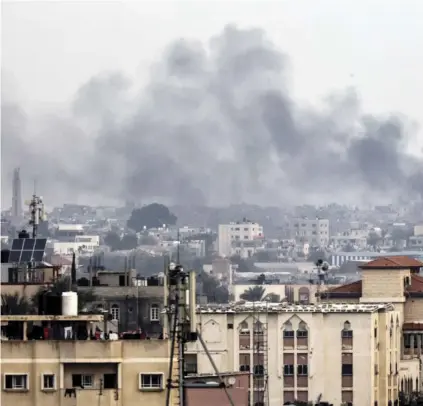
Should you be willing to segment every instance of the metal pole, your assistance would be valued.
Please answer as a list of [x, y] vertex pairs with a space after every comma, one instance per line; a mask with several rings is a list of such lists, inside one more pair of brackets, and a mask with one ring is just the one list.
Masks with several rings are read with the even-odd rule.
[[197, 331], [198, 338], [216, 374], [223, 388], [231, 406], [235, 406], [235, 405], [226, 387], [226, 385], [221, 376], [215, 363], [209, 352], [207, 347], [199, 331]]
[[184, 344], [181, 336], [180, 334], [178, 338], [179, 354], [179, 385], [180, 406], [185, 406], [185, 402], [184, 383], [185, 379], [184, 378]]

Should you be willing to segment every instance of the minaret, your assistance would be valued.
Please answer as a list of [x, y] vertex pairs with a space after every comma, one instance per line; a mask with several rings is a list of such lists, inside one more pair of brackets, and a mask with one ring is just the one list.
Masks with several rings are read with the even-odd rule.
[[20, 176], [20, 169], [16, 168], [13, 173], [12, 200], [12, 221], [14, 225], [19, 225], [23, 218], [22, 201], [21, 179]]

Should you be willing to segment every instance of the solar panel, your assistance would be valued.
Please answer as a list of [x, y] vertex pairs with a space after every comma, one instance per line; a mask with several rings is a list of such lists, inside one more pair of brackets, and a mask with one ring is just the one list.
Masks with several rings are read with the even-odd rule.
[[24, 240], [22, 239], [14, 239], [12, 243], [12, 246], [11, 250], [22, 250]]
[[34, 250], [39, 251], [44, 251], [46, 247], [47, 239], [45, 238], [41, 238], [39, 239], [35, 239], [35, 243]]
[[20, 261], [21, 251], [16, 251], [11, 250], [9, 256], [9, 263], [19, 263]]
[[33, 261], [37, 262], [41, 262], [43, 260], [44, 252], [45, 251], [34, 251], [33, 254]]
[[31, 239], [25, 239], [24, 242], [23, 249], [26, 250], [32, 251], [34, 248], [35, 243], [35, 239], [29, 238]]
[[25, 239], [14, 239], [12, 243], [12, 248], [10, 252], [9, 259], [9, 263], [25, 263], [34, 261], [37, 262], [41, 262], [43, 258], [46, 245], [48, 239], [42, 238], [38, 239], [29, 238]]

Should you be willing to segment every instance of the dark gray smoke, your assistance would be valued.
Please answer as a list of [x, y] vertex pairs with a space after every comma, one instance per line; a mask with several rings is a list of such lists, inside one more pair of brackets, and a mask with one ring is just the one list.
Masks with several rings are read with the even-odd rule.
[[219, 204], [246, 202], [274, 205], [286, 203], [334, 201], [355, 203], [397, 199], [400, 195], [410, 197], [423, 194], [423, 161], [409, 155], [406, 150], [411, 128], [403, 118], [394, 115], [379, 118], [363, 114], [355, 92], [348, 88], [343, 94], [330, 96], [323, 111], [304, 110], [293, 102], [287, 90], [287, 58], [268, 41], [261, 30], [242, 30], [229, 26], [205, 47], [198, 42], [178, 41], [170, 45], [159, 62], [153, 68], [149, 84], [140, 91], [134, 91], [134, 86], [118, 73], [95, 77], [78, 90], [69, 117], [45, 117], [35, 122], [16, 106], [2, 104], [2, 176], [3, 188], [14, 166], [20, 166], [23, 174], [34, 173], [45, 196], [55, 202], [69, 199], [87, 201], [102, 198], [140, 201], [159, 200], [172, 203]]

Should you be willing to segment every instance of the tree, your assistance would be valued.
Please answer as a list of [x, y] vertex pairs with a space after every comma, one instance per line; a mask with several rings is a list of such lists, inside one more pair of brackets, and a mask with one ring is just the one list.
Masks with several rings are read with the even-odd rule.
[[123, 236], [121, 241], [120, 244], [120, 248], [123, 250], [130, 250], [135, 249], [138, 245], [138, 239], [136, 235], [132, 234], [127, 234]]
[[[86, 308], [92, 302], [96, 301], [96, 296], [92, 289], [78, 289], [78, 310], [82, 310]], [[71, 288], [71, 279], [68, 275], [55, 281], [53, 285], [49, 287], [49, 292], [60, 296], [64, 292], [68, 292]], [[32, 302], [35, 307], [38, 307], [41, 297], [46, 291], [44, 287], [41, 287], [38, 291], [32, 298]]]
[[257, 285], [258, 286], [251, 287], [244, 291], [240, 296], [240, 298], [244, 300], [253, 302], [258, 301], [262, 301], [265, 295], [265, 290], [266, 289], [261, 286]]
[[22, 296], [17, 293], [13, 294], [1, 294], [1, 315], [25, 315], [33, 313], [33, 307], [31, 301], [24, 296]]
[[104, 239], [105, 244], [110, 247], [112, 251], [121, 249], [120, 248], [121, 240], [120, 235], [115, 232], [112, 231], [107, 234]]
[[167, 226], [176, 224], [177, 218], [166, 206], [156, 203], [152, 203], [154, 204], [147, 205], [141, 208], [134, 209], [132, 212], [130, 217], [127, 222], [127, 227], [137, 232], [140, 232], [146, 229], [157, 228], [167, 225]]

